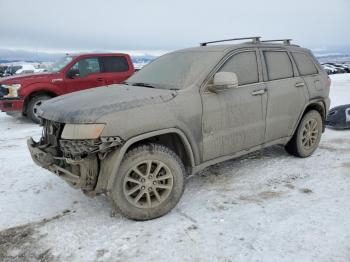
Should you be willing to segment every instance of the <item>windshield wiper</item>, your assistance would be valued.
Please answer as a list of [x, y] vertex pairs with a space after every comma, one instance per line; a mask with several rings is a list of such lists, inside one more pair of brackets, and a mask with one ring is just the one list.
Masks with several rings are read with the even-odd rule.
[[156, 88], [156, 87], [152, 85], [147, 83], [138, 82], [136, 83], [132, 83], [132, 86], [139, 86], [151, 88]]

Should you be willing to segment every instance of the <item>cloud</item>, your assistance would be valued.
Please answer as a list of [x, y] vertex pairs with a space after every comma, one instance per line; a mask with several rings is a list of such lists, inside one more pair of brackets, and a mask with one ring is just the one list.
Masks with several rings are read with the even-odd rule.
[[160, 0], [138, 1], [134, 0], [124, 1], [114, 1], [110, 0], [98, 1], [79, 0], [71, 1], [66, 0], [56, 1], [37, 0], [27, 1], [12, 1], [0, 0], [1, 20], [0, 26], [1, 38], [0, 46], [24, 48], [71, 50], [169, 50], [196, 45], [201, 41], [253, 35], [259, 35], [269, 38], [279, 38], [284, 37], [291, 38], [303, 45], [318, 47], [330, 45], [350, 45], [350, 34], [346, 33], [345, 27], [350, 24], [350, 19], [348, 13], [350, 9], [350, 1], [344, 0], [312, 0], [308, 1], [300, 0], [289, 1], [277, 0], [236, 1], [224, 0], [211, 1], [183, 0], [172, 1]]

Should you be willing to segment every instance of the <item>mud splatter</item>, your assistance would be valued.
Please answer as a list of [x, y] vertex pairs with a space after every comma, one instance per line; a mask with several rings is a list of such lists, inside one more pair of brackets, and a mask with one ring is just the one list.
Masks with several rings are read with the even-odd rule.
[[240, 200], [255, 203], [260, 203], [266, 200], [279, 197], [284, 193], [281, 191], [263, 191], [258, 194], [254, 195], [243, 195], [239, 197]]
[[0, 231], [0, 261], [9, 262], [17, 261], [19, 262], [40, 261], [44, 262], [59, 261], [59, 258], [52, 255], [50, 248], [43, 248], [39, 243], [40, 239], [44, 238], [46, 236], [39, 233], [39, 228], [52, 221], [60, 218], [70, 213], [70, 210], [64, 210], [62, 213], [48, 219], [44, 219], [39, 222], [27, 224], [20, 226], [15, 227]]

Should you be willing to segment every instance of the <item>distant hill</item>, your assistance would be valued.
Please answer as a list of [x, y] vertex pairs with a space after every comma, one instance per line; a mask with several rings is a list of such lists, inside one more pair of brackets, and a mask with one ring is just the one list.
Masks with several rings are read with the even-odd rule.
[[[65, 52], [54, 52], [34, 51], [6, 49], [0, 49], [0, 64], [20, 62], [24, 61], [29, 63], [52, 62], [56, 61], [61, 57], [65, 55]], [[343, 47], [338, 47], [316, 48], [311, 49], [315, 55], [321, 62], [340, 61], [350, 61], [350, 47], [347, 46]], [[158, 54], [148, 54], [146, 51], [142, 52], [133, 53], [133, 52], [122, 51], [130, 54], [135, 65], [135, 67], [139, 68], [147, 64], [156, 58], [161, 54], [166, 52], [158, 52]], [[95, 50], [90, 52], [96, 52]]]

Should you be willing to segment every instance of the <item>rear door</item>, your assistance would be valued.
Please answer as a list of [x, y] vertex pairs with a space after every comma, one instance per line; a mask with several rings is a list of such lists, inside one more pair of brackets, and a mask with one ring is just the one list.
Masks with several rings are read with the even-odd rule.
[[[236, 73], [239, 84], [238, 88], [233, 88], [217, 93], [213, 93], [204, 89], [202, 95], [203, 113], [202, 122], [203, 144], [203, 160], [206, 161], [222, 156], [229, 155], [242, 150], [251, 148], [264, 142], [266, 102], [267, 98], [265, 90], [265, 85], [262, 81], [262, 77], [260, 61], [257, 49], [248, 49], [234, 52], [219, 69], [218, 72], [232, 72]], [[211, 84], [211, 79], [208, 84]]]
[[100, 60], [102, 67], [102, 72], [103, 78], [104, 78], [107, 85], [120, 83], [124, 81], [131, 76], [133, 70], [133, 66], [129, 65], [128, 59], [124, 56], [102, 56], [101, 55]]
[[269, 142], [274, 140], [292, 135], [293, 130], [304, 108], [307, 97], [307, 90], [303, 78], [297, 75], [296, 68], [289, 53], [284, 49], [261, 48], [261, 55], [264, 66], [264, 78], [266, 82], [268, 101], [266, 119], [266, 127], [265, 142]]
[[[67, 71], [65, 81], [67, 92], [73, 92], [95, 87], [107, 85], [106, 84], [105, 80], [102, 76], [101, 71], [101, 65], [98, 57], [93, 57], [83, 58], [79, 60]], [[74, 77], [69, 77], [69, 75], [74, 73]]]
[[327, 85], [327, 78], [321, 75], [313, 60], [313, 59], [310, 54], [302, 52], [296, 51], [292, 51], [291, 53], [294, 60], [298, 69], [299, 74], [304, 80], [305, 81], [311, 96], [317, 95], [317, 93], [324, 90]]

